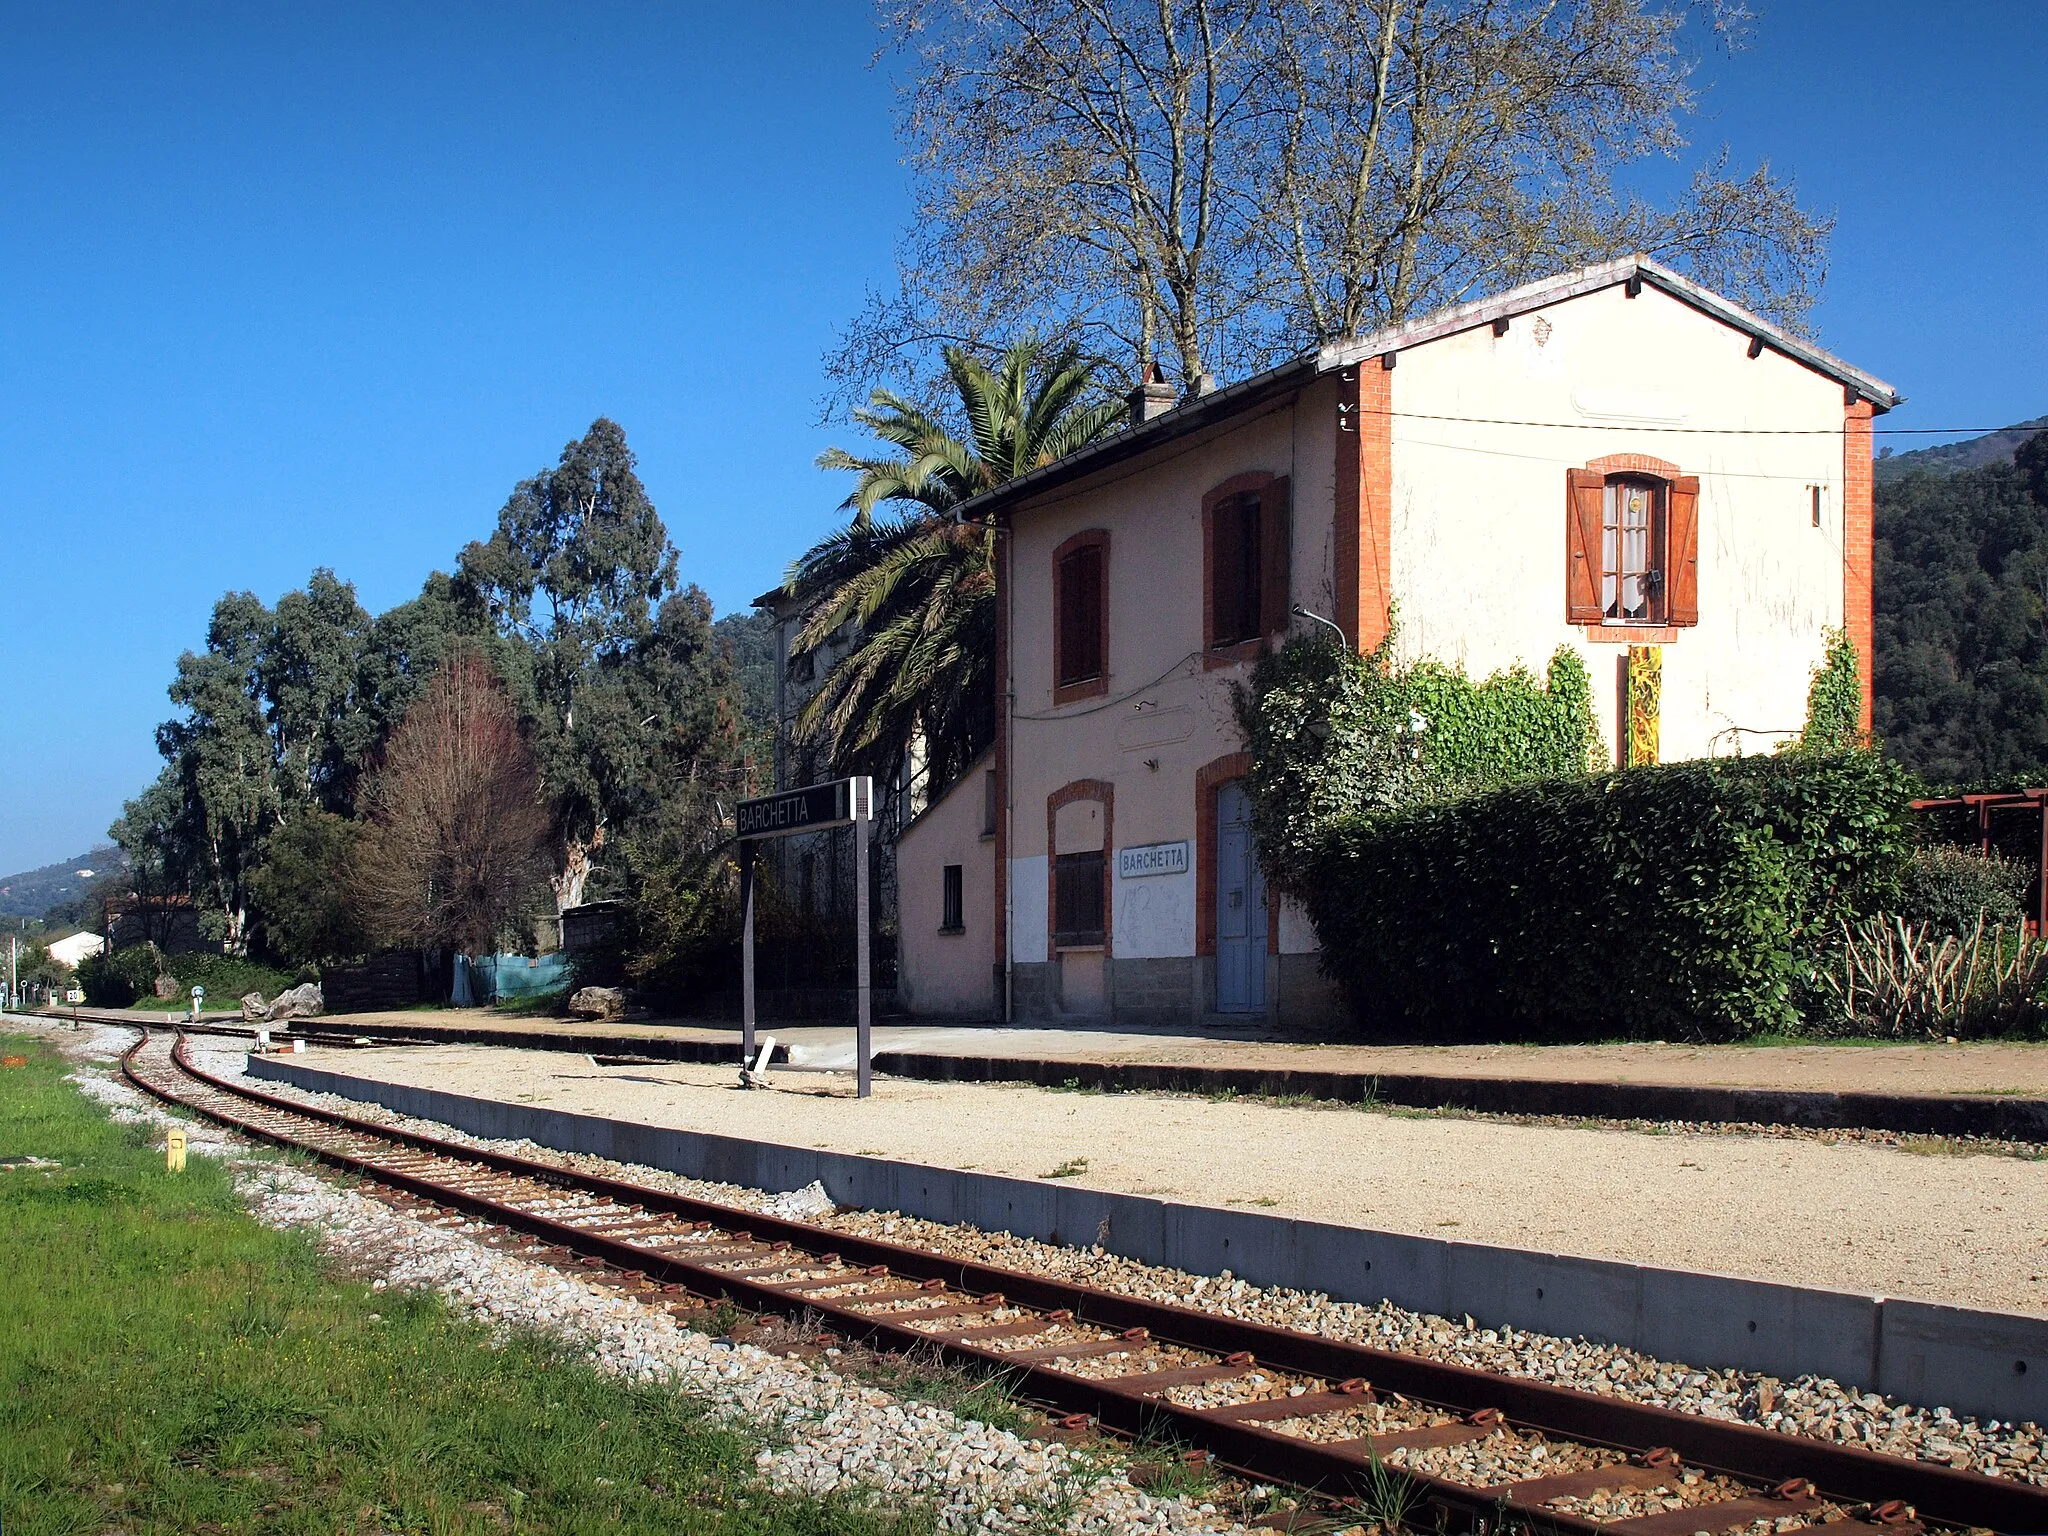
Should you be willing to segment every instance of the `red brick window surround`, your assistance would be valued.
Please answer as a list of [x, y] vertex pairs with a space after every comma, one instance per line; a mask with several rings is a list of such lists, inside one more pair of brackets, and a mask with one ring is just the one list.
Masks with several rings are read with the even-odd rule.
[[[1098, 948], [1110, 953], [1113, 920], [1110, 852], [1114, 847], [1114, 786], [1109, 781], [1092, 779], [1071, 782], [1047, 797], [1048, 902], [1047, 911], [1049, 952]], [[1066, 805], [1089, 800], [1100, 802], [1102, 809], [1102, 832], [1100, 849], [1059, 853], [1058, 812]]]
[[1109, 635], [1108, 611], [1110, 534], [1104, 529], [1076, 532], [1054, 551], [1054, 705], [1107, 694]]
[[1267, 637], [1285, 631], [1289, 622], [1289, 479], [1264, 472], [1248, 472], [1231, 477], [1203, 497], [1203, 611], [1205, 668], [1223, 667], [1256, 658]]
[[1603, 456], [1566, 473], [1566, 621], [1585, 626], [1586, 639], [1597, 642], [1671, 643], [1680, 629], [1698, 624], [1699, 479], [1669, 461], [1634, 453]]

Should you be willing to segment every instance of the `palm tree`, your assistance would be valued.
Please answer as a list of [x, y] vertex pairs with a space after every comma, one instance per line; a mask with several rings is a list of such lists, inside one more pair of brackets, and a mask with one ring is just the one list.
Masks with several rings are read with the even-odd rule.
[[[784, 590], [802, 603], [805, 619], [792, 647], [793, 657], [815, 653], [851, 620], [857, 639], [798, 715], [797, 736], [827, 748], [837, 771], [888, 777], [914, 742], [920, 743], [934, 788], [948, 783], [993, 739], [995, 718], [995, 525], [989, 516], [962, 520], [958, 509], [972, 497], [1107, 436], [1126, 419], [1124, 403], [1099, 397], [1094, 362], [1070, 344], [1051, 351], [1028, 337], [1005, 352], [993, 369], [953, 345], [943, 355], [968, 430], [963, 440], [936, 416], [887, 390], [877, 389], [855, 418], [899, 454], [864, 458], [835, 448], [819, 457], [820, 468], [855, 470], [861, 477], [843, 506], [854, 513], [849, 523], [792, 563]], [[902, 509], [876, 517], [884, 502]]]

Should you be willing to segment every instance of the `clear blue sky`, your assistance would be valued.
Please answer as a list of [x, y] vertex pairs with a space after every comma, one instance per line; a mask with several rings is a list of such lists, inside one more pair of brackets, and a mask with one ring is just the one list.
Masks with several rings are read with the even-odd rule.
[[[9, 215], [0, 229], [0, 447], [12, 486], [0, 532], [7, 707], [0, 728], [0, 874], [81, 852], [159, 767], [151, 736], [178, 651], [201, 644], [210, 603], [228, 587], [274, 599], [323, 564], [352, 580], [373, 611], [401, 600], [491, 523], [508, 490], [602, 413], [624, 424], [683, 561], [723, 613], [743, 606], [832, 521], [842, 487], [811, 464], [833, 433], [815, 427], [820, 355], [869, 285], [885, 285], [907, 197], [869, 17], [861, 4], [123, 5], [0, 3], [0, 169]], [[1994, 425], [2048, 411], [2048, 209], [2044, 209], [2048, 6], [2032, 0], [1939, 7], [1780, 0], [1745, 53], [1704, 59], [1709, 111], [1697, 137], [1797, 174], [1805, 200], [1840, 214], [1821, 339], [1912, 397], [1885, 425]]]

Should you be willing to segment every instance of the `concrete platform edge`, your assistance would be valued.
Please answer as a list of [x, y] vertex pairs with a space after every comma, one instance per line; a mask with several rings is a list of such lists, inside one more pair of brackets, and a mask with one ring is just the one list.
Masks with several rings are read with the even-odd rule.
[[1323, 1292], [1337, 1299], [1372, 1304], [1384, 1299], [1413, 1310], [1625, 1346], [1692, 1366], [1758, 1371], [1785, 1378], [1813, 1374], [1917, 1404], [1999, 1419], [2048, 1421], [2048, 1319], [1374, 1230], [669, 1128], [359, 1078], [275, 1057], [250, 1057], [249, 1074], [454, 1125], [475, 1136], [514, 1139], [777, 1192], [819, 1181], [840, 1204], [974, 1225], [1057, 1243], [1094, 1243], [1140, 1261], [1214, 1276], [1226, 1268], [1251, 1283]]

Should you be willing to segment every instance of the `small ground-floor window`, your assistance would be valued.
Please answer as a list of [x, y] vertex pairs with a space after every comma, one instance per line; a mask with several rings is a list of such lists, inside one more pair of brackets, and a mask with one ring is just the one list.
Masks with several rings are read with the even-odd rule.
[[942, 917], [940, 931], [944, 933], [964, 932], [963, 865], [953, 864], [942, 867]]

